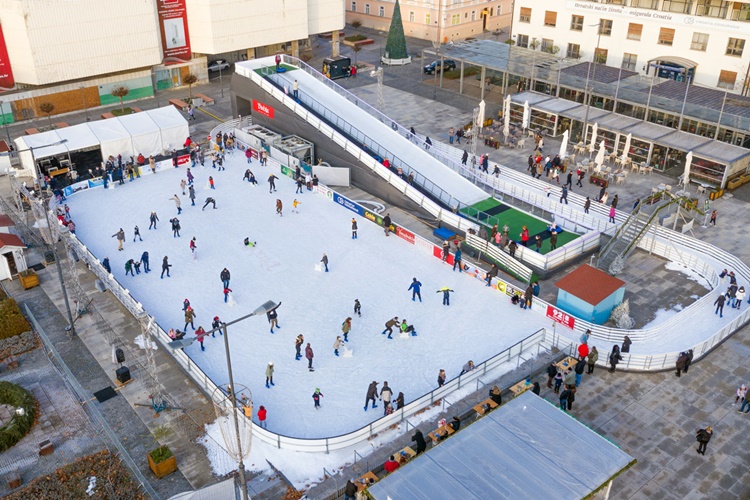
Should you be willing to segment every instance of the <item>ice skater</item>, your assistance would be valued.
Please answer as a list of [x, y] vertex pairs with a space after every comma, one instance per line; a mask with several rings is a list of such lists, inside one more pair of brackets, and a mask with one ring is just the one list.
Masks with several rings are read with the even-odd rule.
[[357, 299], [355, 299], [354, 306], [354, 313], [361, 317], [361, 304], [359, 300]]
[[300, 360], [302, 356], [301, 353], [301, 348], [304, 342], [304, 336], [300, 333], [295, 340], [295, 347], [296, 353], [295, 360]]
[[351, 220], [352, 226], [351, 224], [352, 235], [352, 239], [356, 239], [358, 238], [357, 233], [358, 229], [357, 222], [355, 218], [352, 218]]
[[139, 227], [136, 225], [134, 228], [134, 237], [133, 242], [135, 242], [137, 237], [142, 243], [141, 233], [140, 235]]
[[324, 253], [322, 257], [320, 262], [323, 264], [325, 271], [325, 272], [329, 272], [328, 265], [328, 259], [327, 254]]
[[351, 326], [352, 318], [348, 316], [342, 324], [342, 328], [343, 336], [345, 342], [348, 342], [348, 335], [351, 330]]
[[199, 326], [195, 333], [196, 333], [197, 340], [200, 344], [201, 348], [202, 351], [206, 351], [203, 343], [207, 334], [202, 326]]
[[257, 243], [258, 242], [252, 241], [250, 241], [249, 237], [246, 237], [244, 240], [244, 245], [247, 246], [255, 247]]
[[224, 298], [224, 302], [227, 303], [229, 299], [229, 295], [232, 291], [232, 289], [225, 287], [223, 290]]
[[167, 273], [167, 277], [170, 277], [170, 273], [169, 269], [172, 267], [168, 262], [168, 255], [163, 258], [161, 278], [162, 280], [165, 272]]
[[214, 330], [211, 335], [213, 339], [217, 330], [220, 335], [223, 335], [223, 333], [221, 329], [220, 330], [221, 324], [220, 317], [216, 316], [213, 318], [212, 325], [212, 330]]
[[107, 257], [106, 256], [102, 262], [103, 269], [104, 268], [107, 272], [108, 274], [112, 274], [111, 266], [110, 265], [109, 258]]
[[280, 303], [267, 312], [267, 318], [270, 325], [270, 333], [274, 334], [274, 327], [279, 328], [281, 327], [278, 323], [278, 315], [276, 311], [281, 304]]
[[308, 368], [310, 372], [314, 371], [313, 365], [312, 367], [313, 363], [314, 354], [312, 349], [310, 343], [307, 343], [307, 345], [305, 349], [305, 356], [308, 361]]
[[451, 292], [455, 293], [453, 290], [447, 287], [444, 287], [439, 290], [435, 293], [443, 293], [443, 297], [442, 304], [448, 306], [450, 305], [450, 294]]
[[297, 207], [302, 203], [295, 199], [293, 201], [293, 207], [291, 211], [293, 213], [299, 213], [299, 211]]
[[195, 206], [195, 201], [196, 197], [195, 190], [193, 185], [190, 185], [189, 188], [189, 198], [191, 201], [191, 206]]
[[388, 334], [387, 338], [392, 340], [393, 326], [398, 327], [399, 323], [399, 319], [397, 316], [392, 319], [386, 322], [384, 331], [380, 333], [383, 334]]
[[714, 303], [716, 306], [715, 314], [719, 314], [721, 319], [722, 317], [723, 319], [723, 309], [726, 298], [724, 294], [720, 294]]
[[401, 324], [400, 326], [400, 330], [402, 334], [411, 334], [411, 336], [417, 336], [417, 333], [413, 325], [408, 325], [407, 320], [403, 319]]
[[266, 378], [266, 382], [265, 384], [266, 388], [270, 388], [270, 386], [274, 386], [273, 378], [274, 366], [273, 362], [269, 362], [266, 369], [265, 374]]
[[282, 200], [278, 199], [276, 201], [276, 213], [282, 217], [283, 217], [283, 212], [282, 214], [283, 208]]
[[133, 264], [135, 271], [136, 274], [140, 274], [140, 270], [141, 262], [139, 261], [134, 261]]
[[190, 325], [195, 331], [194, 323], [193, 325], [194, 320], [197, 316], [192, 307], [188, 306], [184, 313], [185, 323], [183, 330], [187, 330], [187, 326]]
[[175, 217], [175, 218], [170, 219], [171, 226], [173, 231], [173, 238], [176, 237], [180, 237], [180, 233], [179, 233], [181, 228], [179, 219]]
[[276, 191], [275, 180], [279, 180], [278, 179], [274, 174], [270, 174], [268, 179], [269, 187], [269, 193], [275, 192]]
[[339, 349], [343, 343], [341, 336], [337, 336], [337, 337], [333, 345], [334, 351], [335, 356], [339, 357]]
[[367, 411], [369, 402], [372, 401], [372, 407], [373, 409], [377, 408], [376, 400], [377, 398], [378, 390], [377, 388], [378, 382], [372, 381], [368, 387], [366, 395], [366, 402], [364, 406], [364, 411]]
[[215, 208], [216, 210], [216, 204], [215, 199], [211, 197], [207, 197], [205, 201], [205, 203], [202, 208], [202, 210], [206, 210], [204, 209], [210, 204], [212, 204], [214, 210]]
[[156, 213], [152, 211], [150, 215], [150, 224], [148, 229], [151, 230], [152, 228], [155, 229], [157, 228], [157, 223], [159, 219]]
[[124, 231], [121, 227], [118, 232], [111, 236], [117, 238], [118, 246], [118, 251], [122, 251], [123, 249], [123, 243], [125, 239], [125, 235]]
[[412, 292], [412, 301], [414, 301], [418, 297], [420, 302], [422, 302], [421, 292], [421, 288], [422, 284], [416, 279], [418, 278], [413, 278], [413, 280], [410, 286], [407, 290], [407, 291], [411, 290]]
[[312, 397], [314, 401], [314, 408], [318, 410], [321, 406], [320, 405], [320, 398], [325, 396], [321, 393], [319, 388], [316, 388], [314, 393], [313, 393]]
[[179, 195], [173, 194], [175, 195], [171, 198], [175, 203], [176, 207], [178, 211], [178, 215], [182, 214], [181, 213], [181, 202], [178, 196]]
[[130, 259], [125, 262], [126, 277], [129, 273], [131, 276], [134, 276], [133, 270], [133, 266], [134, 260], [132, 259]]
[[215, 188], [215, 186], [214, 181], [212, 176], [209, 176], [209, 185], [210, 189], [214, 190]]
[[190, 249], [192, 254], [194, 255], [194, 259], [197, 250], [196, 237], [194, 237], [190, 240], [189, 247]]
[[186, 180], [184, 179], [183, 178], [180, 182], [180, 186], [182, 193], [183, 197], [186, 194], [185, 191], [187, 184]]

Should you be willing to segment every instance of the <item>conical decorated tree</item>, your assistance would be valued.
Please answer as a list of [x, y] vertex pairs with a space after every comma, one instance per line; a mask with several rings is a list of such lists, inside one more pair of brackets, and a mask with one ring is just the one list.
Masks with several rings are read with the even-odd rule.
[[400, 9], [399, 1], [396, 0], [393, 13], [385, 50], [388, 58], [393, 59], [406, 59], [408, 55], [402, 20]]

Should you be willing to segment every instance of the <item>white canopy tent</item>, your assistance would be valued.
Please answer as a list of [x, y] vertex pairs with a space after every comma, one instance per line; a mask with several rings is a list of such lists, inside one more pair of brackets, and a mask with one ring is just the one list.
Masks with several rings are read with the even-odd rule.
[[129, 133], [118, 119], [114, 118], [96, 121], [88, 123], [89, 127], [99, 140], [101, 149], [102, 157], [106, 160], [110, 155], [115, 157], [119, 154], [127, 153], [132, 150], [132, 144], [131, 137]]
[[99, 147], [103, 158], [120, 154], [124, 157], [130, 156], [158, 154], [165, 150], [180, 149], [185, 140], [189, 135], [189, 129], [186, 119], [172, 105], [129, 115], [90, 122], [37, 134], [20, 137], [14, 140], [24, 171], [21, 175], [36, 176], [34, 161], [54, 156], [65, 155], [74, 152]]
[[136, 156], [140, 153], [147, 157], [150, 155], [162, 153], [163, 148], [161, 142], [161, 131], [159, 127], [147, 113], [136, 113], [124, 116], [118, 118], [124, 127], [127, 129], [131, 136], [133, 148], [129, 154]]
[[612, 482], [614, 477], [635, 463], [634, 459], [609, 441], [537, 395], [528, 391], [488, 414], [442, 443], [418, 457], [368, 488], [369, 493], [377, 500], [410, 498], [416, 500], [441, 498], [472, 499], [488, 498], [499, 499], [540, 498], [585, 498]]
[[187, 138], [190, 134], [187, 122], [181, 113], [173, 106], [168, 106], [147, 111], [146, 112], [159, 127], [161, 135], [161, 141], [163, 149], [169, 150], [181, 148]]

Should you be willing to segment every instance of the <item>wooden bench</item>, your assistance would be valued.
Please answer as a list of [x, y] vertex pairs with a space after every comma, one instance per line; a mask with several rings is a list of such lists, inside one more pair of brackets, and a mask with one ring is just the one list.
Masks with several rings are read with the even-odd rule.
[[133, 113], [138, 113], [143, 111], [141, 109], [137, 107], [131, 106], [131, 109]]
[[370, 471], [365, 474], [356, 480], [357, 487], [358, 491], [362, 491], [378, 481], [379, 479], [374, 473]]
[[65, 128], [69, 126], [70, 125], [66, 122], [58, 122], [54, 124], [55, 129], [56, 128]]
[[169, 103], [175, 106], [178, 110], [182, 111], [186, 111], [188, 109], [189, 105], [184, 101], [180, 99], [174, 98], [169, 100]]
[[24, 135], [32, 135], [40, 133], [38, 132], [40, 131], [36, 128], [28, 128], [30, 129], [25, 129], [24, 133], [26, 134]]
[[205, 105], [210, 106], [214, 105], [215, 101], [211, 98], [203, 94], [196, 94], [195, 97], [200, 98], [203, 102]]
[[488, 411], [486, 408], [494, 409], [499, 406], [497, 403], [490, 398], [477, 404], [473, 408], [478, 414], [483, 415]]
[[526, 383], [526, 379], [525, 379], [512, 386], [509, 390], [515, 396], [513, 397], [517, 396], [530, 389], [533, 388], [533, 383]]
[[437, 434], [445, 435], [446, 431], [449, 436], [455, 433], [454, 429], [448, 424], [442, 426], [427, 435], [432, 439], [434, 445], [439, 442], [439, 438]]
[[393, 455], [398, 462], [400, 466], [404, 464], [416, 456], [416, 453], [411, 447], [407, 446]]
[[104, 119], [115, 118], [115, 115], [110, 112], [106, 112], [101, 114], [101, 118]]

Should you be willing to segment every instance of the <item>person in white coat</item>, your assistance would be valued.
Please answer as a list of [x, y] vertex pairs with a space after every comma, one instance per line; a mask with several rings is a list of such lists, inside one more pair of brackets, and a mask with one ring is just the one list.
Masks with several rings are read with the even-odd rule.
[[736, 299], [736, 301], [735, 308], [740, 309], [741, 304], [744, 299], [746, 294], [745, 290], [743, 286], [741, 286], [737, 291], [735, 295]]

